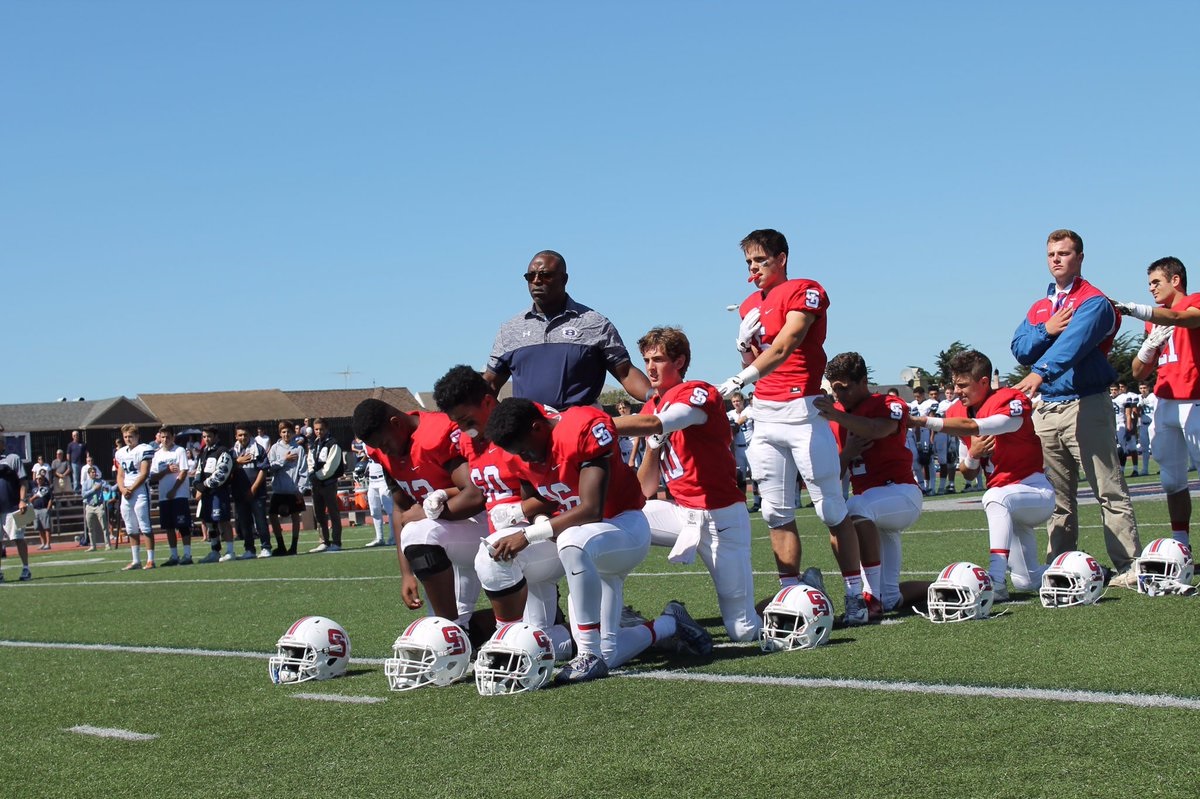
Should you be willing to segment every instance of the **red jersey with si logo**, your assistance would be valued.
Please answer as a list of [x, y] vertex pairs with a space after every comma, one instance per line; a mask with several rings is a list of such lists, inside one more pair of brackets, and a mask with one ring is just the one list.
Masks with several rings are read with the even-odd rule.
[[723, 508], [746, 501], [744, 493], [738, 490], [736, 482], [736, 464], [731, 450], [732, 434], [722, 398], [715, 387], [702, 381], [687, 381], [668, 389], [663, 395], [654, 397], [642, 407], [640, 414], [651, 415], [674, 405], [684, 404], [702, 410], [706, 416], [706, 422], [669, 433], [660, 453], [660, 470], [669, 487], [673, 499], [682, 507], [707, 510]]
[[579, 504], [579, 481], [582, 465], [590, 461], [606, 459], [609, 471], [606, 499], [603, 514], [604, 518], [612, 518], [626, 511], [640, 509], [646, 504], [636, 475], [620, 457], [615, 426], [611, 417], [603, 411], [589, 406], [571, 408], [561, 412], [558, 423], [553, 428], [546, 464], [533, 464], [539, 493], [567, 510]]
[[[1196, 359], [1200, 352], [1200, 328], [1188, 329], [1177, 325], [1173, 333], [1160, 352], [1157, 368], [1157, 380], [1154, 393], [1159, 399], [1180, 400], [1200, 399], [1200, 371]], [[1189, 308], [1200, 308], [1200, 293], [1185, 296], [1169, 308], [1175, 311], [1183, 311]], [[1146, 323], [1147, 333], [1153, 325]]]
[[761, 292], [757, 292], [746, 299], [739, 308], [742, 318], [754, 307], [759, 307], [763, 346], [769, 345], [781, 331], [789, 312], [807, 312], [816, 317], [808, 329], [802, 342], [783, 363], [755, 384], [755, 396], [763, 399], [782, 402], [819, 394], [827, 359], [824, 347], [827, 323], [826, 311], [830, 303], [826, 292], [819, 283], [806, 279], [793, 279], [774, 287], [763, 297]]
[[[1017, 431], [996, 436], [994, 449], [988, 461], [983, 466], [987, 475], [987, 486], [991, 488], [1014, 484], [1033, 474], [1043, 472], [1043, 457], [1041, 443], [1033, 429], [1031, 401], [1024, 393], [1011, 388], [1001, 388], [991, 392], [970, 417], [977, 419], [983, 419], [991, 416], [1002, 415], [1021, 419], [1021, 425]], [[960, 402], [952, 405], [946, 414], [946, 418], [967, 418], [969, 409]], [[973, 436], [962, 436], [963, 444], [969, 449]]]
[[[908, 404], [898, 397], [871, 394], [848, 413], [865, 418], [875, 418], [888, 419], [898, 423], [895, 432], [874, 441], [871, 446], [849, 464], [851, 484], [856, 495], [860, 495], [872, 488], [890, 484], [916, 484], [912, 469], [913, 457], [906, 444], [906, 432], [910, 416]], [[848, 430], [832, 420], [830, 424], [838, 442], [839, 449], [844, 449], [849, 434]], [[845, 411], [841, 404], [834, 404], [837, 409]]]
[[364, 448], [366, 454], [380, 464], [414, 502], [418, 503], [435, 490], [453, 488], [454, 484], [446, 465], [462, 457], [458, 447], [459, 429], [446, 414], [438, 412], [413, 411], [407, 414], [417, 420], [417, 426], [411, 437], [408, 452], [400, 457], [392, 457], [368, 445]]

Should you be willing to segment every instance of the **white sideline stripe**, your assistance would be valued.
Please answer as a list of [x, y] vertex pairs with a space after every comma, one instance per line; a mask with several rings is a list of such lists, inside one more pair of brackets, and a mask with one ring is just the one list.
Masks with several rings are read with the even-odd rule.
[[[377, 576], [304, 577], [221, 578], [125, 580], [115, 577], [111, 580], [51, 581], [33, 581], [26, 584], [25, 588], [55, 588], [85, 586], [142, 587], [187, 584], [248, 584], [257, 583], [391, 581], [399, 580], [401, 575], [381, 575]], [[682, 570], [667, 572], [632, 572], [626, 578], [643, 577], [709, 577], [707, 570]], [[938, 571], [902, 571], [901, 576], [934, 576]], [[777, 576], [777, 571], [753, 571], [755, 576]]]
[[1050, 701], [1095, 704], [1110, 704], [1146, 708], [1160, 708], [1200, 710], [1200, 699], [1157, 694], [1111, 693], [1107, 692], [963, 685], [845, 679], [752, 676], [698, 673], [672, 670], [652, 672], [621, 672], [622, 676], [669, 681], [680, 681], [818, 689], [841, 689], [967, 697]]
[[[233, 657], [264, 660], [270, 658], [274, 653], [190, 648], [97, 644], [44, 642], [0, 640], [0, 647], [112, 652], [140, 654], [186, 655], [206, 657]], [[383, 665], [384, 658], [368, 658], [354, 657], [349, 661], [354, 664]]]
[[[617, 670], [613, 675], [646, 679], [821, 689], [825, 688], [972, 697], [1123, 705], [1142, 708], [1163, 708], [1200, 710], [1200, 699], [1161, 694], [1116, 693], [1054, 689], [1016, 688], [849, 679], [778, 677], [710, 674], [675, 670], [657, 671], [635, 671]], [[179, 648], [0, 640], [0, 646], [14, 648], [29, 648], [226, 657], [262, 659], [270, 656], [265, 653]], [[383, 658], [352, 658], [351, 663], [382, 665]], [[722, 643], [721, 648], [739, 645]]]
[[70, 728], [64, 728], [64, 731], [99, 737], [112, 738], [128, 741], [147, 741], [159, 738], [158, 734], [139, 733], [123, 729], [94, 727], [89, 725], [78, 725]]
[[50, 561], [36, 560], [32, 561], [30, 565], [45, 566], [57, 566], [80, 565], [92, 564], [105, 562], [105, 557], [89, 557], [91, 558], [64, 560], [54, 560]]
[[297, 693], [291, 694], [292, 698], [309, 700], [358, 704], [373, 704], [387, 702], [386, 698], [380, 697], [327, 694], [311, 693]]

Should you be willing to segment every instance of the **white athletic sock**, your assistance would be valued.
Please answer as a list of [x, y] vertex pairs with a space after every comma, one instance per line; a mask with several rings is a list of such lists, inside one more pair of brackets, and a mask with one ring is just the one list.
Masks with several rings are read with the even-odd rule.
[[877, 563], [869, 565], [864, 564], [862, 570], [865, 583], [864, 590], [870, 592], [874, 597], [882, 599], [881, 563]]
[[178, 558], [177, 546], [170, 546], [169, 549], [170, 553], [170, 557], [174, 558]]
[[131, 562], [137, 564], [135, 563], [140, 563], [140, 546], [136, 544], [130, 544], [131, 556]]
[[850, 575], [843, 575], [846, 596], [861, 596], [863, 591], [863, 581], [861, 576], [857, 573]]
[[191, 558], [192, 554], [190, 545], [185, 545], [183, 548], [183, 558]]
[[992, 549], [990, 554], [989, 565], [989, 573], [995, 586], [1002, 587], [1006, 585], [1009, 557], [1009, 551]]
[[1184, 545], [1190, 546], [1189, 541], [1189, 530], [1172, 530], [1171, 535], [1173, 540]]
[[154, 551], [148, 549], [146, 555], [146, 561], [149, 563], [154, 563]]
[[800, 579], [798, 575], [781, 576], [779, 578], [780, 587], [783, 588], [798, 585], [800, 581]]
[[230, 555], [234, 554], [234, 545], [232, 541], [230, 541], [225, 543], [225, 550], [226, 554], [230, 554]]

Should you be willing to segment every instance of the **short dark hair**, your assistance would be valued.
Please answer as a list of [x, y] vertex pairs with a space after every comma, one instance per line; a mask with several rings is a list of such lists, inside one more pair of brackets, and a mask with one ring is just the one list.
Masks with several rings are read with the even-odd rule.
[[785, 254], [789, 252], [786, 237], [781, 233], [773, 229], [761, 229], [753, 231], [740, 241], [740, 246], [744, 253], [748, 245], [755, 244], [762, 248], [766, 255], [773, 257], [781, 253]]
[[954, 356], [949, 363], [949, 368], [952, 375], [967, 375], [976, 380], [985, 377], [990, 378], [992, 376], [993, 368], [990, 360], [987, 356], [976, 350], [966, 350]]
[[212, 437], [214, 436], [219, 438], [220, 432], [218, 428], [214, 425], [209, 425], [202, 428], [201, 432], [206, 435]]
[[374, 398], [368, 398], [360, 402], [353, 411], [352, 422], [354, 436], [364, 441], [371, 441], [377, 433], [386, 426], [390, 417], [398, 412], [393, 406], [381, 400]]
[[1169, 277], [1180, 276], [1180, 285], [1184, 294], [1187, 290], [1187, 279], [1186, 268], [1180, 259], [1173, 256], [1169, 256], [1160, 258], [1150, 264], [1147, 270], [1147, 275], [1157, 270], [1161, 270]]
[[534, 421], [543, 417], [535, 404], [529, 399], [510, 397], [500, 402], [490, 416], [484, 432], [484, 437], [498, 446], [506, 449], [529, 432]]
[[1083, 254], [1084, 250], [1083, 241], [1079, 234], [1069, 229], [1058, 229], [1050, 233], [1047, 239], [1047, 244], [1070, 238], [1074, 244], [1078, 254]]
[[912, 389], [915, 395], [919, 393], [922, 394], [926, 393], [926, 388], [922, 385], [918, 385]]
[[867, 367], [863, 358], [859, 353], [851, 351], [835, 355], [828, 363], [824, 374], [830, 381], [834, 380], [857, 383], [867, 377]]
[[556, 251], [552, 250], [542, 250], [535, 254], [531, 260], [535, 260], [540, 257], [552, 257], [558, 260], [562, 274], [567, 274], [567, 264], [564, 257]]
[[470, 366], [461, 364], [453, 367], [434, 383], [434, 400], [440, 410], [444, 413], [460, 405], [467, 404], [479, 405], [486, 396], [492, 393], [491, 388], [480, 373]]
[[282, 420], [276, 425], [277, 429], [286, 427], [289, 433], [293, 431], [294, 423], [289, 420]]
[[682, 356], [684, 361], [680, 374], [685, 376], [691, 360], [690, 342], [680, 327], [661, 326], [653, 328], [638, 340], [639, 351], [644, 355], [647, 349], [654, 347], [660, 348], [665, 356], [672, 361]]

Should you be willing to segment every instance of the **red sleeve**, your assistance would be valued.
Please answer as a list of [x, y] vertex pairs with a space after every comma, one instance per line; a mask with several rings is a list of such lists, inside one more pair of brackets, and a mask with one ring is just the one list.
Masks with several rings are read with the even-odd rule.
[[829, 306], [829, 297], [821, 285], [813, 281], [801, 279], [790, 281], [786, 284], [788, 294], [782, 298], [781, 307], [785, 312], [798, 311], [810, 313], [818, 317], [824, 316]]
[[578, 451], [581, 462], [592, 460], [606, 456], [611, 453], [615, 445], [616, 437], [616, 430], [611, 418], [602, 411], [596, 410], [587, 418], [580, 418], [581, 428], [578, 440]]

